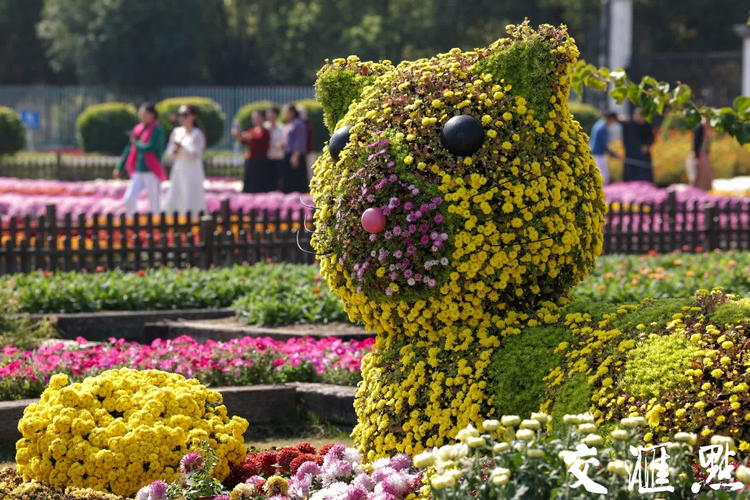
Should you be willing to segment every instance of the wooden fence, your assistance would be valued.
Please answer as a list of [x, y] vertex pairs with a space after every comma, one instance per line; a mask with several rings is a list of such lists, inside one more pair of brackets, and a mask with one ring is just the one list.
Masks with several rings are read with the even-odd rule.
[[131, 271], [163, 266], [204, 268], [270, 260], [297, 263], [313, 263], [315, 258], [310, 247], [310, 232], [304, 228], [304, 212], [261, 211], [230, 213], [228, 200], [224, 200], [220, 213], [181, 218], [147, 215], [133, 218], [106, 216], [95, 216], [88, 220], [82, 216], [74, 220], [68, 214], [59, 221], [53, 205], [48, 206], [46, 215], [39, 218], [11, 218], [2, 220], [2, 247], [0, 251], [0, 275], [37, 270], [90, 270], [119, 268]]
[[[2, 244], [0, 248], [0, 274], [46, 270], [87, 270], [119, 268], [132, 271], [162, 266], [203, 268], [271, 260], [298, 263], [313, 263], [315, 259], [310, 246], [310, 227], [305, 228], [305, 211], [259, 211], [231, 213], [228, 200], [224, 200], [221, 210], [214, 214], [182, 219], [148, 215], [130, 219], [111, 215], [73, 218], [69, 215], [59, 218], [54, 206], [47, 207], [47, 215], [39, 218], [0, 218], [2, 229]], [[696, 202], [680, 203], [672, 192], [665, 202], [656, 204], [610, 204], [604, 235], [604, 253], [644, 254], [651, 252], [665, 253], [673, 251], [750, 250], [750, 200], [702, 204]]]
[[678, 202], [675, 191], [669, 191], [666, 201], [659, 203], [610, 204], [604, 234], [604, 253], [645, 254], [650, 252], [665, 253], [676, 251], [750, 250], [750, 199], [740, 199], [732, 200], [724, 198], [706, 202], [702, 201]]

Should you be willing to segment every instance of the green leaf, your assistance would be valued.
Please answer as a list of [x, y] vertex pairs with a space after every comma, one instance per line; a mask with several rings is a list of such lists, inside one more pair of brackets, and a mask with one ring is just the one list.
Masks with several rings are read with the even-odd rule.
[[691, 128], [697, 127], [697, 126], [701, 121], [701, 115], [698, 109], [693, 105], [685, 109], [683, 113], [685, 117], [688, 126]]
[[749, 113], [750, 113], [750, 97], [745, 96], [741, 96], [736, 98], [733, 103], [733, 108], [741, 117]]
[[691, 99], [692, 95], [692, 89], [688, 86], [684, 84], [679, 84], [673, 91], [673, 96], [671, 105], [674, 107], [678, 107], [686, 104]]

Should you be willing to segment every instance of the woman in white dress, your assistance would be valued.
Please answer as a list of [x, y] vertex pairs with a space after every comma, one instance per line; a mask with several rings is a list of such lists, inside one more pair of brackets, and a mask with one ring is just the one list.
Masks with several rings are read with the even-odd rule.
[[196, 217], [201, 212], [206, 212], [206, 207], [204, 185], [205, 177], [202, 158], [206, 145], [205, 137], [197, 121], [197, 111], [193, 106], [182, 105], [179, 110], [178, 115], [181, 126], [174, 129], [171, 135], [166, 154], [174, 158], [170, 179], [170, 184], [164, 209], [167, 214], [177, 213], [184, 216], [188, 213]]

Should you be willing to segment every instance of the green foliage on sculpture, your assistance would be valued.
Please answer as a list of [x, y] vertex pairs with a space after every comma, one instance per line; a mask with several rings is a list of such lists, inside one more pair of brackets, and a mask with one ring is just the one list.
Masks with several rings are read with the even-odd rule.
[[392, 66], [389, 62], [373, 63], [362, 63], [356, 56], [352, 56], [347, 59], [337, 59], [332, 62], [326, 61], [326, 65], [319, 71], [315, 85], [317, 99], [323, 107], [325, 124], [331, 134], [336, 130], [338, 122], [344, 117], [353, 101], [358, 100], [361, 96], [363, 89], [374, 82], [375, 78], [391, 70]]
[[86, 152], [97, 153], [108, 155], [121, 155], [129, 140], [128, 135], [131, 130], [139, 121], [136, 108], [129, 104], [112, 102], [88, 107], [78, 118], [76, 124], [77, 137], [82, 149]]
[[19, 115], [14, 110], [4, 107], [0, 107], [0, 156], [14, 154], [26, 147], [26, 139], [25, 130]]
[[337, 132], [315, 166], [311, 189], [316, 208], [313, 246], [321, 258], [321, 269], [332, 289], [341, 297], [350, 316], [378, 333], [378, 351], [366, 358], [356, 406], [360, 421], [354, 433], [360, 446], [372, 458], [395, 451], [414, 452], [449, 440], [454, 430], [492, 414], [489, 366], [502, 338], [520, 333], [523, 328], [553, 323], [559, 319], [556, 302], [586, 275], [601, 250], [604, 207], [601, 180], [587, 145], [587, 137], [566, 106], [571, 84], [568, 71], [579, 53], [565, 29], [544, 25], [535, 30], [526, 23], [508, 28], [508, 38], [474, 52], [453, 51], [432, 58], [398, 64], [364, 63], [353, 57], [325, 65], [316, 86], [329, 129]]
[[[717, 290], [710, 292], [702, 290], [692, 299], [647, 300], [637, 305], [621, 305], [608, 309], [590, 301], [575, 302], [561, 311], [559, 326], [527, 329], [520, 335], [506, 339], [492, 359], [494, 406], [499, 410], [514, 408], [524, 417], [537, 410], [548, 411], [556, 422], [571, 412], [591, 411], [598, 425], [604, 425], [632, 415], [645, 416], [651, 426], [645, 440], [653, 443], [674, 432], [697, 432], [702, 441], [708, 441], [714, 433], [735, 437], [743, 451], [750, 450], [750, 374], [746, 370], [750, 357], [745, 348], [750, 338], [750, 319], [746, 299], [734, 299]], [[539, 398], [540, 386], [546, 392], [546, 402]]]
[[225, 128], [225, 116], [218, 103], [208, 98], [200, 97], [174, 97], [176, 98], [165, 99], [157, 104], [156, 108], [159, 113], [159, 123], [166, 128], [168, 134], [172, 132], [173, 126], [169, 119], [170, 115], [177, 113], [180, 106], [185, 105], [189, 105], [197, 108], [197, 117], [206, 139], [206, 146], [209, 148], [219, 143], [224, 136]]

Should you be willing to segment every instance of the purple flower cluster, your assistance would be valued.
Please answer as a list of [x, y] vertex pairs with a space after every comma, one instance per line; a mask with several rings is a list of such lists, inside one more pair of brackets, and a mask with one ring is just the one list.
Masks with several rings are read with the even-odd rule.
[[382, 459], [372, 464], [374, 471], [370, 474], [365, 473], [362, 467], [362, 456], [354, 449], [338, 444], [332, 447], [326, 455], [322, 467], [311, 461], [301, 465], [289, 483], [289, 497], [296, 500], [308, 499], [319, 500], [334, 498], [346, 500], [399, 500], [416, 491], [421, 483], [421, 477], [412, 466], [411, 459], [408, 455], [398, 455], [390, 459]]
[[[411, 290], [418, 292], [427, 288], [435, 288], [449, 263], [448, 234], [444, 225], [446, 216], [439, 211], [445, 207], [443, 197], [432, 197], [413, 184], [401, 178], [402, 174], [394, 169], [396, 163], [389, 152], [389, 140], [382, 132], [375, 135], [378, 139], [368, 145], [369, 153], [364, 166], [346, 180], [346, 195], [338, 199], [335, 221], [339, 221], [334, 234], [340, 246], [338, 263], [348, 269], [360, 294], [363, 290], [378, 291], [388, 296]], [[382, 233], [370, 234], [363, 230], [360, 219], [365, 210], [375, 207], [380, 208], [386, 218], [386, 227]]]

